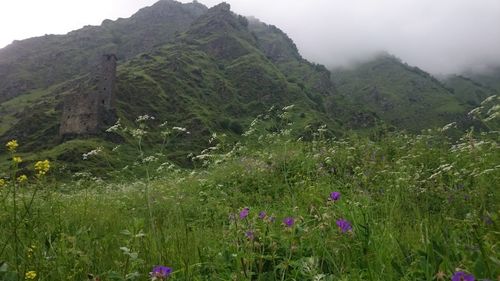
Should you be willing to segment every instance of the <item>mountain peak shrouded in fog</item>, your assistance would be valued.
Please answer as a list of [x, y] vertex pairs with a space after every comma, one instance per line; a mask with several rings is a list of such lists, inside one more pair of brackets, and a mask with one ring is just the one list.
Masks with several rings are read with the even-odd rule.
[[[361, 0], [350, 1], [340, 0], [318, 0], [314, 1], [292, 0], [227, 0], [234, 12], [248, 16], [254, 16], [264, 22], [277, 26], [289, 35], [297, 45], [300, 52], [305, 58], [332, 68], [349, 65], [373, 59], [381, 51], [386, 51], [400, 58], [404, 61], [434, 74], [446, 74], [470, 72], [482, 72], [500, 65], [500, 1], [492, 0], [469, 1], [465, 0], [443, 0], [439, 1], [429, 0], [385, 0], [381, 1]], [[201, 0], [208, 6], [216, 4], [218, 0]]]
[[[207, 145], [206, 141], [212, 132], [223, 132], [236, 139], [252, 124], [255, 117], [294, 104], [293, 127], [301, 138], [311, 139], [315, 130], [326, 124], [330, 133], [340, 134], [350, 130], [372, 130], [382, 123], [393, 128], [414, 132], [455, 122], [458, 128], [468, 128], [474, 123], [466, 114], [498, 90], [495, 75], [477, 76], [478, 82], [471, 77], [454, 76], [448, 80], [438, 80], [421, 65], [385, 46], [373, 44], [380, 35], [375, 33], [368, 38], [346, 26], [335, 26], [327, 21], [320, 23], [322, 13], [312, 15], [307, 9], [315, 5], [308, 5], [297, 11], [297, 2], [290, 0], [286, 9], [297, 16], [303, 13], [301, 20], [278, 23], [279, 17], [269, 20], [262, 14], [242, 11], [241, 1], [230, 1], [206, 6], [202, 3], [162, 0], [139, 10], [127, 18], [105, 20], [99, 25], [88, 25], [63, 35], [46, 35], [18, 41], [0, 50], [0, 143], [16, 138], [28, 149], [41, 149], [57, 147], [73, 137], [82, 138], [93, 136], [107, 142], [104, 129], [118, 119], [129, 125], [145, 113], [163, 121], [189, 129], [190, 135], [174, 149], [188, 153]], [[335, 32], [342, 29], [365, 40], [357, 42], [365, 49], [347, 48], [351, 39]], [[82, 151], [56, 156], [67, 162], [76, 162], [81, 159]], [[178, 154], [175, 161], [186, 162], [186, 154]], [[265, 9], [275, 9], [275, 2], [269, 2]], [[318, 0], [317, 7], [332, 7]], [[293, 30], [293, 24], [297, 24], [305, 30]], [[361, 23], [370, 18], [368, 14], [359, 19]], [[314, 48], [325, 49], [315, 53]]]
[[[380, 1], [362, 0], [349, 1], [343, 0], [318, 0], [314, 1], [292, 0], [228, 0], [221, 7], [230, 7], [235, 13], [245, 16], [254, 16], [262, 21], [279, 27], [295, 42], [302, 56], [314, 62], [323, 64], [332, 68], [370, 60], [380, 51], [387, 51], [407, 62], [434, 74], [479, 73], [492, 69], [500, 65], [500, 0], [443, 0], [439, 1], [429, 0], [384, 0]], [[153, 17], [169, 16], [166, 7], [178, 5], [179, 2], [172, 0], [107, 0], [67, 1], [58, 0], [38, 1], [29, 0], [23, 2], [13, 1], [1, 1], [0, 10], [6, 12], [0, 19], [0, 25], [10, 27], [0, 30], [0, 46], [5, 46], [8, 42], [38, 35], [57, 33], [61, 34], [88, 24], [98, 24], [105, 19], [130, 16], [141, 7], [152, 5]], [[184, 7], [201, 9], [205, 6], [210, 7], [218, 5], [223, 1], [217, 0], [203, 0], [199, 1], [181, 0], [180, 2], [191, 5]], [[27, 10], [25, 2], [32, 2]], [[138, 16], [145, 14], [139, 11]]]

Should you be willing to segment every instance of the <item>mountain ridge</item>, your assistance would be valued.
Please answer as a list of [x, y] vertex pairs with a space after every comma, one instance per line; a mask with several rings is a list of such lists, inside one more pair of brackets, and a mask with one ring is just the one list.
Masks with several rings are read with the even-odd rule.
[[63, 35], [47, 35], [14, 42], [4, 48], [0, 49], [0, 102], [25, 93], [36, 88], [45, 87], [68, 79], [75, 75], [83, 74], [91, 70], [98, 62], [100, 55], [107, 53], [114, 53], [121, 59], [126, 59], [174, 39], [177, 32], [181, 32], [187, 29], [192, 21], [208, 9], [203, 5], [198, 3], [183, 4], [172, 0], [162, 0], [151, 6], [141, 9], [129, 18], [114, 21], [106, 20], [99, 26], [87, 26]]
[[[287, 122], [297, 138], [312, 139], [314, 129], [326, 124], [329, 135], [341, 135], [352, 130], [363, 132], [372, 130], [383, 124], [395, 129], [417, 133], [423, 129], [442, 126], [456, 121], [462, 129], [475, 124], [466, 114], [490, 91], [480, 84], [460, 77], [449, 81], [441, 81], [421, 69], [407, 65], [397, 58], [386, 54], [350, 70], [330, 71], [324, 66], [310, 62], [303, 58], [290, 37], [277, 27], [233, 13], [226, 2], [205, 10], [202, 6], [191, 6], [168, 0], [164, 0], [152, 6], [161, 5], [162, 9], [144, 8], [129, 19], [105, 22], [100, 27], [90, 27], [67, 35], [71, 42], [73, 35], [90, 29], [102, 33], [94, 36], [108, 40], [106, 26], [135, 20], [138, 35], [142, 18], [154, 11], [160, 26], [173, 20], [168, 13], [181, 13], [182, 20], [176, 25], [180, 30], [169, 30], [144, 51], [133, 47], [135, 40], [120, 43], [138, 53], [129, 57], [122, 51], [116, 74], [116, 116], [125, 125], [134, 127], [136, 118], [145, 114], [156, 117], [151, 125], [157, 126], [163, 122], [188, 129], [191, 133], [169, 143], [167, 149], [171, 160], [189, 166], [186, 155], [200, 151], [209, 146], [208, 140], [213, 133], [225, 133], [229, 141], [237, 141], [255, 117], [267, 115], [269, 108], [280, 108], [295, 105], [293, 112], [287, 113]], [[117, 51], [106, 43], [86, 54], [87, 61], [80, 70], [53, 74], [58, 79], [48, 80], [31, 90], [20, 91], [17, 95], [0, 102], [0, 142], [14, 138], [19, 139], [25, 151], [35, 151], [49, 158], [71, 163], [79, 163], [81, 155], [97, 145], [110, 149], [118, 143], [133, 144], [133, 138], [111, 136], [104, 132], [62, 142], [58, 134], [64, 101], [80, 92], [92, 92], [94, 67], [89, 56], [109, 50]], [[37, 57], [33, 57], [30, 65], [37, 65], [44, 72], [46, 65], [37, 63]], [[31, 76], [37, 78], [36, 73], [20, 69], [28, 73], [16, 82]], [[270, 131], [278, 130], [273, 122], [268, 122], [266, 129]], [[0, 81], [0, 93], [9, 89]], [[146, 23], [145, 32], [157, 29]], [[161, 142], [157, 135], [151, 134], [153, 142]]]
[[[275, 51], [270, 55], [266, 53], [271, 45], [285, 45], [272, 40], [291, 40], [279, 30], [266, 25], [260, 26], [259, 36], [267, 36], [265, 45], [249, 27], [247, 19], [231, 12], [228, 4], [221, 4], [210, 9], [195, 20], [186, 31], [177, 35], [177, 39], [127, 60], [122, 60], [117, 69], [117, 115], [125, 124], [132, 124], [137, 116], [149, 114], [160, 120], [188, 128], [192, 134], [181, 143], [172, 143], [172, 150], [185, 151], [201, 150], [206, 147], [209, 136], [215, 131], [224, 131], [236, 138], [256, 116], [277, 105], [283, 107], [294, 103], [299, 104], [302, 111], [296, 125], [303, 127], [311, 123], [328, 122], [325, 106], [335, 93], [327, 70], [316, 66], [295, 55], [280, 54], [280, 60], [272, 57], [280, 52]], [[17, 112], [13, 106], [11, 117], [18, 120], [2, 131], [0, 139], [16, 138], [23, 142], [26, 150], [48, 149], [59, 146], [59, 140], [56, 133], [63, 100], [79, 91], [86, 91], [84, 87], [92, 87], [88, 74], [73, 76], [73, 82], [69, 81], [42, 92], [35, 103]], [[78, 161], [82, 153], [81, 149], [75, 149], [63, 155], [55, 156], [65, 160]], [[1, 109], [7, 104], [14, 104], [28, 94], [19, 96], [3, 103], [0, 111], [9, 112], [8, 108]], [[36, 125], [39, 120], [47, 120], [41, 125]], [[35, 140], [30, 136], [38, 136]]]

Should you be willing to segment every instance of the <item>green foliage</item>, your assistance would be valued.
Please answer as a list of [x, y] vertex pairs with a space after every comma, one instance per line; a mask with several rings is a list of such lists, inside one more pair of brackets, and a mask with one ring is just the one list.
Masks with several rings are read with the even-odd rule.
[[366, 113], [371, 112], [386, 123], [401, 129], [417, 132], [423, 129], [443, 126], [448, 123], [457, 122], [460, 127], [465, 129], [474, 124], [467, 116], [468, 112], [481, 102], [485, 98], [493, 94], [492, 91], [472, 81], [459, 77], [451, 78], [444, 84], [425, 72], [415, 67], [411, 67], [392, 56], [383, 54], [371, 61], [357, 66], [351, 70], [337, 70], [333, 72], [332, 76], [342, 97], [339, 101], [340, 106], [348, 109], [341, 117], [345, 123], [350, 124], [355, 128], [370, 127], [373, 123], [373, 118], [367, 118]]
[[207, 10], [205, 6], [193, 3], [185, 4], [173, 1], [161, 1], [152, 6], [141, 10], [128, 19], [119, 19], [115, 21], [106, 20], [99, 26], [88, 26], [64, 35], [50, 35], [18, 41], [0, 50], [0, 102], [5, 101], [34, 89], [45, 88], [93, 70], [98, 62], [101, 55], [107, 53], [114, 53], [121, 59], [129, 59], [143, 52], [150, 51], [157, 46], [172, 41], [175, 37], [177, 32], [184, 32], [193, 21]]
[[[116, 113], [125, 126], [133, 124], [136, 117], [147, 114], [156, 118], [153, 127], [167, 121], [169, 125], [187, 128], [191, 134], [180, 141], [174, 141], [168, 144], [169, 159], [185, 166], [190, 166], [187, 154], [198, 153], [207, 146], [206, 141], [213, 132], [224, 132], [235, 142], [255, 116], [262, 114], [272, 106], [282, 107], [293, 104], [301, 108], [303, 114], [302, 123], [296, 122], [297, 129], [313, 122], [327, 123], [336, 128], [335, 122], [329, 119], [327, 108], [333, 97], [334, 91], [327, 71], [311, 64], [301, 58], [296, 51], [292, 41], [278, 28], [253, 21], [249, 24], [222, 6], [211, 9], [197, 18], [185, 32], [177, 34], [177, 40], [167, 44], [159, 43], [137, 56], [125, 56], [117, 70]], [[65, 160], [69, 170], [74, 171], [82, 168], [78, 154], [83, 154], [92, 142], [89, 138], [100, 138], [105, 149], [120, 145], [124, 150], [134, 146], [134, 139], [126, 138], [116, 139], [105, 133], [94, 136], [85, 136], [78, 142], [82, 147], [64, 152], [65, 146], [58, 134], [63, 99], [80, 91], [91, 91], [94, 86], [88, 75], [78, 76], [72, 72], [70, 76], [58, 77], [62, 79], [74, 79], [13, 98], [1, 104], [0, 111], [7, 117], [0, 125], [0, 142], [15, 138], [22, 142], [24, 151], [48, 153], [51, 159]], [[108, 30], [124, 26], [134, 19], [139, 21], [137, 28], [150, 29], [152, 23], [139, 16], [157, 12], [146, 8], [130, 19], [104, 23], [101, 27], [94, 28], [96, 33], [105, 35]], [[179, 4], [160, 3], [156, 4], [164, 8], [166, 12], [175, 14]], [[280, 45], [284, 50], [270, 54], [269, 45]], [[93, 28], [88, 28], [63, 37], [72, 42], [72, 37]], [[149, 20], [162, 25], [166, 24], [162, 19], [154, 18]], [[115, 39], [121, 36], [134, 36], [135, 32], [116, 35]], [[161, 143], [162, 137], [152, 137]], [[122, 163], [131, 159], [117, 159]], [[184, 12], [192, 14], [191, 7]], [[91, 70], [82, 67], [82, 72]], [[132, 39], [124, 42], [136, 42]]]
[[[12, 281], [30, 271], [36, 271], [38, 280], [84, 280], [89, 273], [101, 280], [145, 280], [154, 265], [163, 264], [173, 267], [172, 280], [431, 280], [441, 275], [448, 280], [457, 269], [475, 274], [476, 279], [495, 279], [500, 273], [498, 247], [499, 206], [498, 131], [476, 135], [468, 132], [457, 142], [445, 135], [448, 129], [432, 130], [417, 136], [387, 132], [372, 138], [354, 134], [341, 139], [330, 138], [324, 125], [311, 130], [311, 141], [305, 142], [295, 136], [293, 121], [298, 114], [291, 105], [282, 110], [272, 109], [255, 119], [238, 144], [230, 145], [226, 136], [215, 134], [206, 142], [212, 146], [191, 158], [197, 169], [185, 170], [162, 162], [163, 149], [148, 144], [155, 141], [154, 126], [156, 119], [143, 115], [127, 125], [120, 123], [112, 131], [137, 144], [135, 151], [118, 149], [88, 154], [88, 161], [98, 164], [114, 158], [131, 158], [129, 169], [116, 169], [114, 181], [104, 181], [88, 173], [75, 173], [73, 180], [64, 183], [30, 176], [28, 185], [6, 178], [7, 184], [0, 188], [0, 277]], [[166, 143], [179, 138], [173, 131], [183, 131], [164, 125], [157, 129]], [[352, 223], [352, 230], [342, 232], [336, 224], [340, 218]], [[329, 198], [332, 191], [341, 192], [341, 198], [334, 201]], [[68, 141], [66, 151], [81, 145]], [[282, 222], [286, 218], [294, 218], [294, 223], [287, 226]], [[242, 212], [249, 207], [248, 215]]]

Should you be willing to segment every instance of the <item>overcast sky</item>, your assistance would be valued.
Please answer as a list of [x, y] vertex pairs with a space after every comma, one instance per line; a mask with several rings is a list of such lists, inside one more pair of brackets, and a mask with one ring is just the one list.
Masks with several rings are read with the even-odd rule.
[[[500, 65], [500, 0], [227, 0], [236, 13], [256, 17], [268, 23], [276, 25], [287, 33], [296, 43], [303, 56], [310, 60], [332, 67], [349, 65], [354, 62], [368, 58], [375, 52], [385, 50], [401, 58], [405, 61], [435, 74], [457, 73], [472, 69], [480, 70], [492, 65]], [[112, 19], [129, 16], [142, 7], [153, 4], [157, 0], [0, 0], [0, 48], [14, 40], [47, 34], [62, 34], [88, 24], [97, 25], [107, 18]], [[213, 0], [200, 0], [201, 3], [211, 6], [221, 1]]]

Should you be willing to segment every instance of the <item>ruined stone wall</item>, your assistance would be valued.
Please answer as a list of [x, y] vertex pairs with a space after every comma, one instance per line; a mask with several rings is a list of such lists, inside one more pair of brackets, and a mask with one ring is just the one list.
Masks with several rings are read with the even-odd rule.
[[81, 89], [67, 97], [63, 105], [63, 112], [60, 124], [60, 136], [65, 137], [84, 135], [89, 135], [96, 134], [102, 131], [106, 125], [109, 125], [114, 111], [114, 93], [116, 77], [116, 56], [112, 55], [103, 55], [99, 66], [94, 74], [91, 83], [93, 87], [86, 89]]

